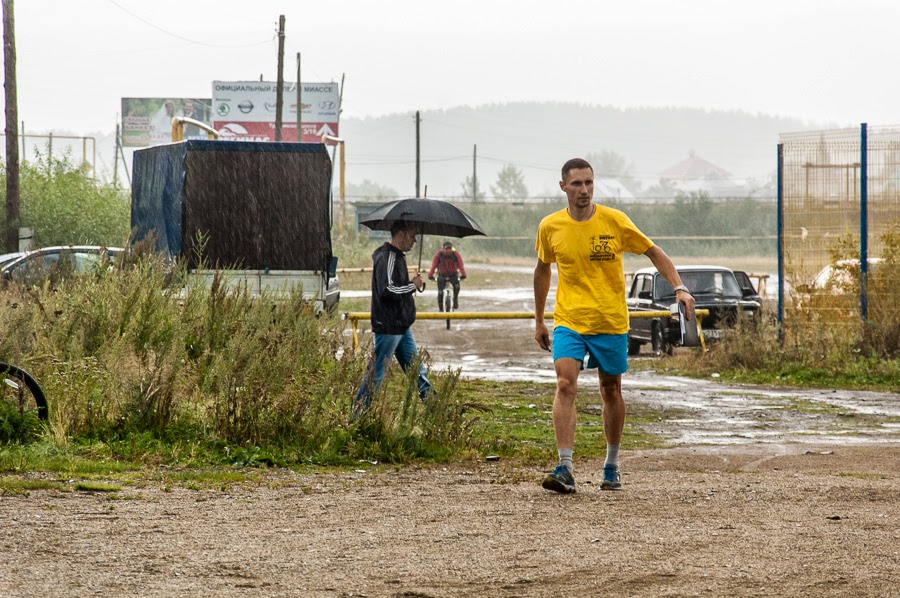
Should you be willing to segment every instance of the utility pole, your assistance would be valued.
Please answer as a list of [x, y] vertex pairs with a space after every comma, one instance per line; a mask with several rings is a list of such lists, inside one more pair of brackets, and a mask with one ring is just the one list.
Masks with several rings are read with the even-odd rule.
[[6, 252], [18, 252], [20, 215], [20, 197], [18, 130], [16, 75], [16, 52], [14, 28], [14, 0], [3, 0], [4, 63], [5, 71], [6, 139], [6, 212], [7, 224], [5, 248]]
[[276, 105], [275, 141], [282, 141], [282, 119], [283, 97], [283, 68], [285, 28], [285, 19], [284, 15], [280, 15], [279, 20], [278, 43], [277, 76]]
[[301, 53], [298, 52], [296, 57], [297, 65], [296, 88], [296, 115], [297, 137], [296, 141], [299, 143], [302, 142], [302, 101], [301, 66]]
[[118, 159], [119, 155], [119, 124], [117, 121], [116, 126], [116, 132], [115, 147], [114, 158], [113, 181], [113, 189], [117, 188]]
[[127, 162], [124, 153], [123, 141], [120, 136], [117, 141], [119, 152], [123, 165], [127, 182], [128, 180], [129, 187], [131, 187], [131, 180]]
[[473, 146], [473, 166], [472, 187], [473, 185], [472, 193], [473, 203], [476, 203], [478, 201], [477, 194], [478, 185], [477, 184], [477, 144]]
[[416, 193], [415, 197], [420, 197], [420, 112], [417, 110], [415, 119], [416, 125], [416, 166], [415, 189]]

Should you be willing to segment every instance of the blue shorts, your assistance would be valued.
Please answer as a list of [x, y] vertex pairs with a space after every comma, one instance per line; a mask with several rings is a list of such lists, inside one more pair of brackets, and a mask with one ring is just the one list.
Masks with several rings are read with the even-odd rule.
[[582, 363], [581, 369], [584, 369], [584, 356], [589, 355], [587, 368], [599, 368], [601, 372], [610, 375], [619, 375], [624, 373], [628, 370], [627, 355], [628, 334], [609, 334], [583, 335], [563, 326], [556, 326], [553, 331], [552, 340], [552, 351], [554, 361], [561, 358], [574, 358]]

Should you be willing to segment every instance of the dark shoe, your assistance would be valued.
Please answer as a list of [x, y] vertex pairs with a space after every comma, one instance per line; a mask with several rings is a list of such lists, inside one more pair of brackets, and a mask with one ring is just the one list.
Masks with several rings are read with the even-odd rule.
[[458, 309], [458, 303], [459, 302], [455, 301], [453, 303], [453, 308], [454, 310]]
[[563, 465], [558, 465], [553, 472], [545, 477], [542, 483], [542, 488], [560, 493], [572, 493], [576, 492], [576, 484], [572, 473], [568, 468]]
[[614, 465], [606, 465], [603, 469], [603, 479], [600, 486], [601, 490], [622, 490], [621, 476], [618, 467]]

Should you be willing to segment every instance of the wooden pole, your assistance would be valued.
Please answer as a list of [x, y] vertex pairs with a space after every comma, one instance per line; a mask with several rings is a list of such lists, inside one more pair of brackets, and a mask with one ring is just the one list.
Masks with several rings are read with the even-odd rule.
[[124, 153], [123, 143], [120, 137], [118, 145], [121, 158], [127, 181], [128, 181], [129, 187], [131, 186], [131, 182], [130, 173], [128, 169], [128, 165]]
[[6, 151], [6, 214], [7, 220], [5, 248], [7, 252], [18, 252], [20, 216], [20, 192], [17, 102], [16, 75], [16, 52], [14, 28], [14, 0], [3, 0], [4, 63], [5, 71]]
[[477, 187], [478, 189], [477, 180], [477, 145], [473, 145], [473, 175], [472, 179], [473, 193], [472, 197], [473, 199], [473, 203], [477, 203], [478, 200], [477, 195]]
[[113, 184], [113, 188], [117, 188], [117, 173], [118, 169], [119, 147], [119, 124], [117, 121], [116, 128], [115, 148], [114, 155]]
[[302, 94], [301, 71], [301, 53], [298, 52], [296, 57], [297, 63], [296, 90], [296, 113], [297, 137], [296, 141], [299, 143], [302, 142]]
[[418, 110], [415, 116], [416, 130], [416, 160], [415, 173], [416, 171], [415, 180], [415, 197], [420, 197], [420, 113]]
[[284, 43], [285, 33], [285, 18], [283, 14], [279, 18], [278, 46], [277, 69], [276, 109], [275, 136], [275, 141], [282, 141], [282, 126], [283, 120], [282, 116], [283, 100], [283, 84], [284, 82], [283, 75]]

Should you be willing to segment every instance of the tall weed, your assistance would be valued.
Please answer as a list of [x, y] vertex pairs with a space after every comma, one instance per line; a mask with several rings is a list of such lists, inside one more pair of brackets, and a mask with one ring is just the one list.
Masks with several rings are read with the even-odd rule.
[[[344, 462], [360, 454], [377, 454], [378, 460], [401, 460], [462, 450], [469, 441], [461, 411], [453, 406], [455, 377], [450, 374], [433, 376], [442, 408], [407, 408], [401, 419], [380, 431], [349, 425], [350, 405], [369, 355], [346, 350], [345, 324], [332, 314], [318, 315], [298, 289], [288, 297], [253, 296], [243, 287], [228, 284], [226, 271], [214, 277], [211, 287], [181, 272], [175, 275], [160, 256], [141, 257], [129, 256], [114, 266], [107, 264], [89, 275], [35, 288], [8, 286], [0, 290], [0, 349], [8, 360], [25, 366], [42, 384], [50, 401], [51, 419], [47, 432], [53, 446], [63, 448], [89, 441], [124, 447], [125, 454], [140, 455], [148, 451], [121, 441], [151, 435], [171, 448], [170, 455], [183, 455], [185, 446], [207, 447], [191, 451], [191, 459], [207, 451], [231, 462], [260, 460], [263, 453], [282, 457], [266, 457], [265, 462], [285, 461]], [[373, 443], [390, 449], [370, 451], [353, 448]], [[7, 438], [22, 441], [34, 438], [11, 430]], [[184, 286], [170, 287], [170, 280], [183, 281]], [[403, 387], [398, 376], [392, 387]]]

